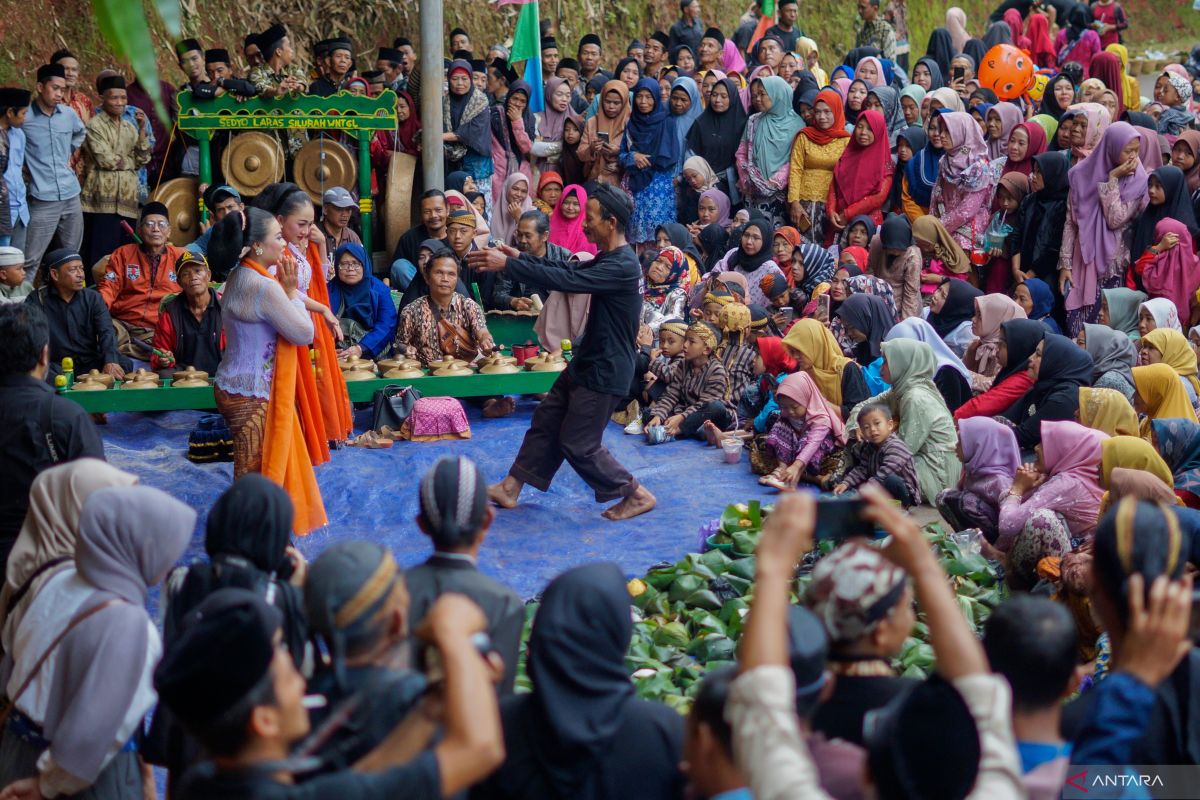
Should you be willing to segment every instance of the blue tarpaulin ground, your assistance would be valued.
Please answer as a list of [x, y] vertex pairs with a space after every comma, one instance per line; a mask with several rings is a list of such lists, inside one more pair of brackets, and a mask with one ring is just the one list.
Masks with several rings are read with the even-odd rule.
[[[702, 525], [718, 517], [727, 504], [771, 497], [775, 494], [758, 485], [744, 455], [739, 465], [724, 465], [720, 451], [689, 440], [648, 447], [642, 437], [626, 436], [615, 423], [607, 426], [605, 446], [657, 496], [659, 506], [649, 514], [619, 524], [605, 520], [589, 489], [565, 463], [547, 494], [526, 487], [517, 510], [499, 510], [481, 554], [480, 565], [485, 572], [511, 585], [523, 598], [537, 594], [553, 576], [574, 565], [595, 560], [615, 560], [629, 576], [641, 575], [650, 565], [663, 560], [674, 561], [698, 549], [697, 532]], [[327, 527], [299, 540], [298, 548], [311, 560], [332, 542], [348, 539], [367, 539], [389, 546], [403, 565], [411, 566], [425, 559], [431, 547], [413, 521], [418, 509], [417, 488], [421, 475], [443, 454], [464, 454], [474, 459], [492, 483], [504, 477], [527, 429], [536, 403], [522, 399], [514, 416], [498, 420], [483, 420], [476, 408], [466, 405], [474, 436], [470, 440], [432, 443], [399, 442], [386, 451], [346, 448], [335, 452], [331, 462], [316, 469], [330, 521]], [[208, 508], [232, 481], [232, 464], [195, 465], [186, 460], [187, 438], [201, 415], [198, 411], [154, 414], [109, 414], [109, 424], [101, 429], [109, 461], [200, 510], [200, 521], [184, 562], [202, 558], [204, 524]], [[370, 410], [355, 415], [359, 431], [370, 424]]]

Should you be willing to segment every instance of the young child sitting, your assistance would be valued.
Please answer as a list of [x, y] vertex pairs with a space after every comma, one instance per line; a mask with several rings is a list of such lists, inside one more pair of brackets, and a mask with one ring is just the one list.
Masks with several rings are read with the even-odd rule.
[[32, 282], [25, 280], [24, 253], [20, 250], [10, 246], [2, 246], [0, 250], [0, 304], [12, 304], [24, 302], [25, 298], [33, 292]]
[[717, 354], [726, 370], [728, 385], [726, 400], [730, 408], [736, 409], [744, 393], [754, 383], [757, 351], [750, 339], [751, 335], [752, 315], [750, 308], [738, 301], [723, 306], [719, 314], [719, 327], [723, 338], [717, 349]]
[[[680, 319], [668, 319], [660, 325], [658, 334], [659, 346], [657, 350], [639, 353], [639, 359], [646, 359], [646, 364], [642, 379], [642, 392], [637, 396], [641, 408], [648, 408], [662, 397], [669, 382], [671, 372], [677, 369], [684, 360], [683, 355], [687, 324]], [[643, 418], [640, 413], [624, 428], [625, 434], [640, 435], [644, 432]]]
[[725, 401], [728, 381], [724, 366], [713, 355], [718, 343], [718, 333], [708, 324], [698, 321], [689, 327], [684, 340], [683, 363], [670, 370], [664, 395], [646, 412], [645, 431], [649, 444], [656, 444], [675, 438], [702, 438], [701, 427], [706, 421], [712, 421], [720, 430], [732, 425], [733, 416]]
[[857, 462], [831, 490], [836, 496], [856, 488], [869, 480], [875, 480], [906, 508], [920, 504], [921, 496], [912, 452], [908, 446], [896, 433], [898, 426], [888, 405], [884, 403], [870, 403], [863, 406], [858, 415], [859, 441], [849, 446]]
[[759, 483], [784, 491], [794, 489], [802, 478], [813, 483], [821, 474], [822, 463], [839, 448], [846, 444], [846, 431], [838, 410], [823, 397], [812, 378], [806, 372], [799, 372], [786, 377], [777, 389], [776, 396], [781, 416], [770, 429], [766, 442], [766, 450], [778, 460], [779, 468], [759, 479]]

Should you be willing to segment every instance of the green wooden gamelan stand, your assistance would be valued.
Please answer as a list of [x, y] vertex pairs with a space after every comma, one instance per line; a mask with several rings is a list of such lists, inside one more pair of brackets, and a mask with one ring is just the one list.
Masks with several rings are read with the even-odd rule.
[[[392, 379], [380, 378], [346, 383], [351, 402], [371, 402], [374, 392], [387, 386], [413, 386], [425, 396], [469, 397], [543, 393], [549, 390], [560, 373], [523, 371], [519, 373], [503, 375], [474, 374], [469, 376], [443, 377], [428, 376], [414, 379]], [[114, 388], [102, 391], [59, 390], [63, 396], [78, 403], [87, 412], [139, 412], [214, 409], [215, 405], [212, 387], [177, 388], [169, 386], [169, 381], [164, 381], [164, 386], [152, 389], [128, 389]]]
[[[228, 94], [209, 100], [197, 100], [190, 91], [178, 95], [179, 108], [178, 127], [196, 139], [199, 147], [199, 179], [201, 184], [211, 184], [212, 178], [211, 139], [216, 131], [289, 130], [340, 131], [358, 141], [358, 180], [359, 206], [362, 217], [362, 240], [367, 253], [372, 253], [372, 219], [374, 210], [371, 193], [371, 176], [370, 143], [377, 130], [396, 130], [396, 93], [389, 89], [374, 97], [360, 96], [342, 91], [328, 97], [300, 95], [270, 100], [256, 98], [240, 101]], [[206, 219], [207, 212], [201, 199], [201, 216]]]

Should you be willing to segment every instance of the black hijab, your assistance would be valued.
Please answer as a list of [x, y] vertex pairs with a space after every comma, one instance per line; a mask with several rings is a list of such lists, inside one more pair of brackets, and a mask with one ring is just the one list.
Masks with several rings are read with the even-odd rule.
[[[1080, 386], [1087, 386], [1091, 384], [1095, 364], [1090, 354], [1070, 339], [1062, 335], [1044, 332], [1043, 354], [1036, 383], [1030, 391], [1034, 399], [1034, 405], [1052, 391], [1065, 383]], [[1039, 321], [1027, 320], [1040, 325]]]
[[686, 226], [678, 222], [668, 222], [661, 225], [656, 229], [665, 232], [672, 245], [695, 258], [698, 263], [702, 260]]
[[913, 240], [911, 223], [904, 214], [891, 214], [883, 221], [879, 235], [881, 247], [885, 250], [905, 250], [913, 245]]
[[681, 76], [684, 75], [690, 76], [693, 74], [695, 67], [690, 71], [685, 70], [678, 65], [678, 56], [683, 50], [687, 50], [692, 56], [694, 64], [698, 64], [698, 60], [694, 51], [689, 45], [682, 44], [670, 49], [668, 56], [668, 64], [676, 69]]
[[800, 110], [802, 98], [811, 92], [813, 96], [820, 91], [820, 87], [814, 75], [810, 72], [806, 70], [799, 70], [793, 74], [800, 79], [793, 90], [793, 96], [792, 101], [793, 109], [797, 114], [801, 114]]
[[1044, 90], [1041, 103], [1040, 113], [1051, 115], [1055, 120], [1060, 121], [1067, 108], [1059, 106], [1053, 90], [1058, 83], [1065, 81], [1072, 86], [1072, 91], [1074, 91], [1074, 85], [1071, 80], [1067, 75], [1060, 73], [1049, 80]]
[[740, 93], [732, 80], [727, 78], [718, 81], [714, 86], [724, 86], [730, 98], [729, 108], [723, 113], [716, 113], [710, 105], [695, 119], [688, 133], [687, 141], [688, 147], [694, 154], [703, 157], [718, 176], [734, 165], [735, 153], [741, 141], [748, 119], [748, 115], [740, 99]]
[[948, 279], [943, 283], [949, 284], [948, 294], [940, 312], [929, 314], [928, 321], [942, 339], [954, 332], [959, 325], [972, 319], [975, 312], [975, 299], [984, 295], [983, 291], [969, 284], [966, 280]]
[[[615, 70], [612, 74], [612, 80], [621, 80], [620, 75], [627, 65], [632, 64], [637, 67], [638, 73], [638, 80], [645, 76], [640, 63], [635, 59], [631, 57], [627, 57], [622, 59], [618, 62]], [[631, 88], [630, 96], [632, 97], [633, 90]]]
[[950, 62], [955, 54], [952, 37], [948, 30], [942, 26], [933, 30], [929, 37], [926, 50], [926, 55], [921, 61], [932, 59], [940, 69], [942, 75], [949, 74]]
[[1034, 161], [1043, 177], [1044, 188], [1036, 193], [1040, 202], [1049, 202], [1067, 199], [1069, 191], [1068, 173], [1071, 167], [1068, 153], [1064, 151], [1042, 153], [1034, 157]]
[[504, 150], [516, 159], [519, 164], [527, 160], [527, 156], [516, 145], [516, 140], [508, 113], [509, 104], [517, 94], [524, 94], [527, 102], [521, 116], [526, 134], [532, 139], [536, 129], [533, 114], [530, 108], [530, 99], [532, 92], [530, 85], [521, 79], [512, 83], [503, 102], [493, 105], [491, 109], [491, 131], [496, 140], [502, 144]]
[[1012, 31], [1007, 22], [1001, 21], [997, 21], [991, 23], [985, 32], [983, 39], [983, 43], [985, 50], [989, 50], [993, 47], [999, 44], [1014, 44], [1012, 40]]
[[948, 69], [944, 70], [939, 62], [928, 56], [918, 60], [915, 64], [924, 64], [931, 74], [931, 85], [927, 92], [928, 93], [940, 88], [944, 88], [945, 84], [944, 76], [949, 74]]
[[1026, 319], [1013, 319], [1001, 324], [1001, 335], [1007, 344], [1007, 361], [994, 378], [992, 385], [997, 386], [1005, 379], [1026, 369], [1030, 358], [1047, 333], [1046, 327], [1041, 321]]
[[987, 49], [983, 41], [977, 38], [971, 38], [965, 44], [963, 48], [963, 53], [973, 59], [976, 72], [978, 72], [979, 67], [983, 62]]
[[1157, 123], [1153, 116], [1145, 112], [1135, 111], [1126, 109], [1122, 118], [1131, 125], [1138, 127], [1145, 128], [1152, 131], [1157, 129]]
[[[769, 224], [760, 218], [753, 218], [739, 231], [737, 239], [737, 250], [731, 259], [730, 266], [742, 272], [752, 273], [773, 257], [773, 232]], [[759, 252], [753, 256], [744, 252], [741, 243], [741, 235], [751, 227], [757, 228], [761, 235], [763, 244]]]
[[846, 298], [839, 306], [835, 313], [847, 325], [866, 335], [867, 339], [855, 345], [855, 358], [861, 366], [868, 366], [881, 356], [880, 343], [895, 324], [894, 318], [881, 298], [877, 296], [864, 293], [855, 293]]
[[546, 588], [532, 628], [528, 649], [528, 672], [533, 684], [532, 701], [539, 724], [526, 731], [540, 766], [559, 797], [586, 797], [591, 795], [589, 783], [596, 778], [596, 764], [603, 759], [622, 723], [625, 708], [636, 696], [624, 659], [632, 636], [629, 596], [621, 570], [612, 562], [587, 564], [558, 575]]
[[1135, 261], [1141, 257], [1151, 245], [1155, 244], [1155, 227], [1160, 220], [1167, 218], [1173, 219], [1187, 226], [1194, 239], [1200, 234], [1194, 212], [1184, 173], [1177, 167], [1169, 165], [1154, 170], [1151, 174], [1163, 187], [1165, 198], [1163, 206], [1148, 205], [1135, 224], [1131, 243], [1130, 258]]
[[716, 223], [711, 223], [701, 230], [699, 237], [699, 242], [705, 253], [704, 261], [704, 272], [710, 272], [728, 251], [729, 234], [722, 226]]

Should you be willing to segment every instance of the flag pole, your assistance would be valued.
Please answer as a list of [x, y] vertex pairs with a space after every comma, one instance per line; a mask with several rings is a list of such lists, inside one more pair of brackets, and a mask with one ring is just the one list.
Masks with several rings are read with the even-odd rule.
[[[443, 0], [427, 0], [420, 4], [420, 60], [423, 85], [420, 102], [422, 119], [432, 121], [442, 120], [442, 76], [444, 72], [443, 9]], [[442, 128], [441, 124], [425, 124], [422, 128], [421, 140], [424, 187], [429, 188], [441, 188], [444, 184], [444, 174]]]

